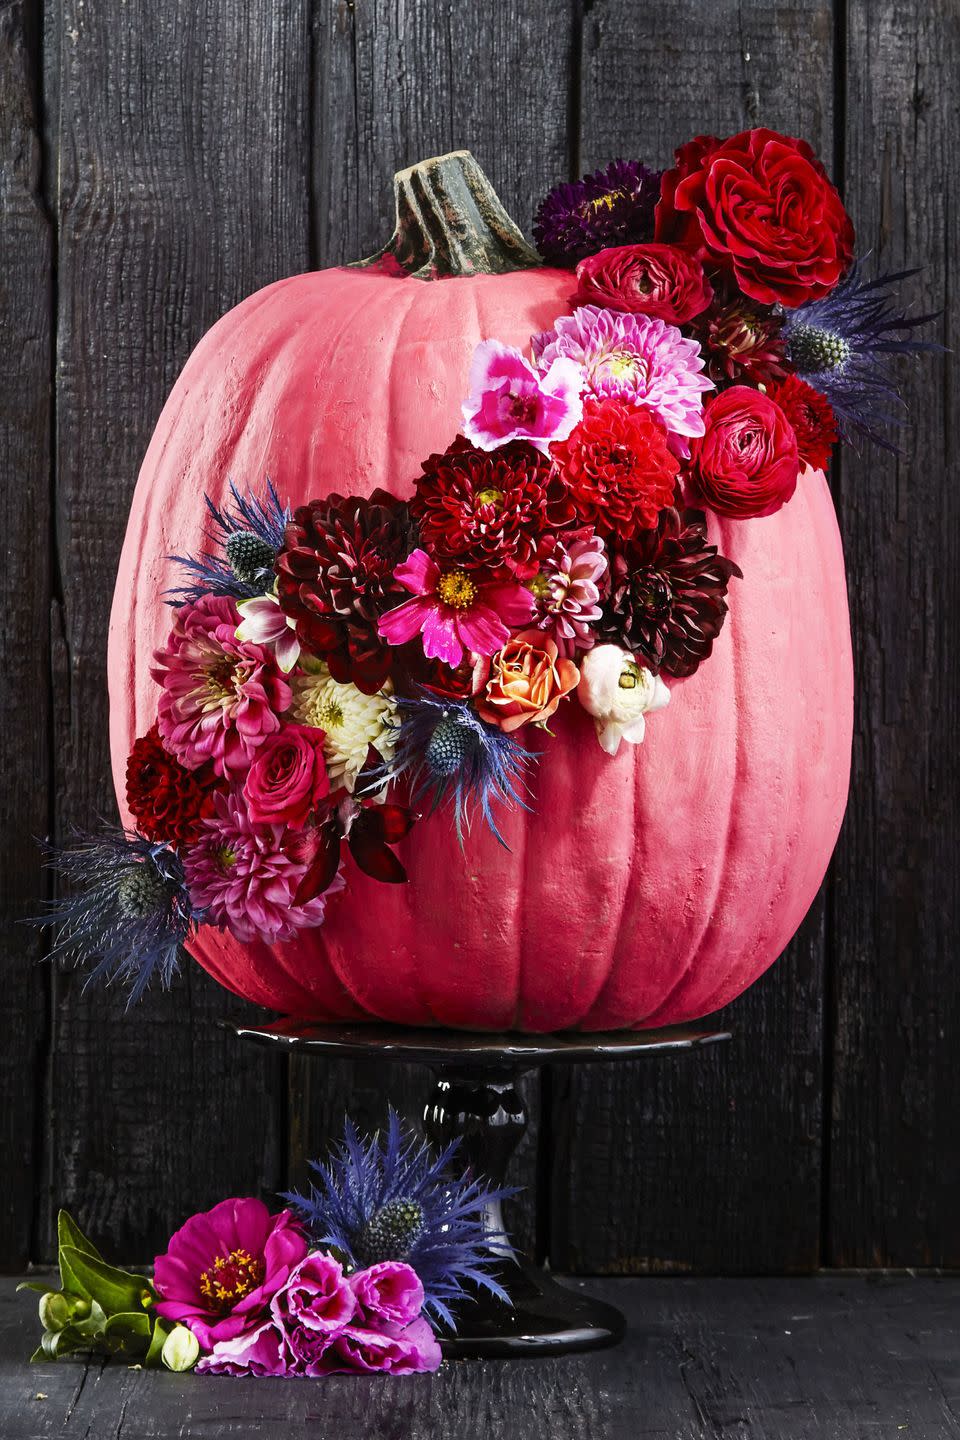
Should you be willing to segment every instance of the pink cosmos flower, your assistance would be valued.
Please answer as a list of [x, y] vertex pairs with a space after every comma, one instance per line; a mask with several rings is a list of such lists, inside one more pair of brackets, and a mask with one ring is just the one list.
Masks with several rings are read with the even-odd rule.
[[308, 867], [298, 843], [300, 833], [278, 824], [257, 825], [251, 818], [241, 795], [217, 795], [214, 816], [202, 823], [197, 840], [182, 858], [192, 905], [206, 912], [206, 920], [230, 931], [241, 943], [259, 939], [269, 943], [292, 939], [302, 929], [315, 927], [323, 923], [327, 896], [345, 888], [343, 877], [339, 873], [324, 893], [297, 907], [293, 899]]
[[237, 638], [244, 642], [264, 646], [273, 651], [280, 669], [286, 674], [292, 670], [300, 656], [301, 646], [296, 631], [296, 620], [282, 611], [276, 594], [270, 593], [237, 603], [237, 609], [242, 618], [236, 632]]
[[463, 404], [464, 434], [481, 450], [490, 451], [513, 440], [525, 440], [547, 455], [550, 442], [567, 438], [582, 416], [581, 390], [583, 382], [579, 365], [567, 357], [558, 357], [541, 376], [516, 348], [504, 345], [495, 340], [484, 340], [477, 346], [470, 371], [470, 393]]
[[279, 716], [292, 705], [292, 690], [279, 673], [274, 658], [265, 647], [237, 639], [239, 617], [234, 601], [226, 596], [207, 595], [181, 607], [165, 648], [155, 652], [152, 676], [163, 687], [159, 702], [158, 727], [165, 747], [186, 767], [194, 770], [210, 759], [217, 773], [231, 779], [244, 773], [261, 742], [280, 728]]
[[291, 1273], [307, 1253], [307, 1241], [289, 1209], [272, 1216], [260, 1199], [226, 1199], [209, 1211], [192, 1216], [171, 1238], [166, 1253], [155, 1259], [154, 1283], [160, 1297], [156, 1309], [161, 1316], [188, 1325], [204, 1349], [210, 1349], [216, 1342], [233, 1340], [254, 1330], [264, 1318], [271, 1298], [285, 1285]]
[[572, 315], [558, 318], [553, 330], [532, 337], [533, 352], [541, 370], [548, 370], [559, 357], [574, 359], [582, 370], [586, 392], [601, 398], [614, 397], [639, 405], [648, 405], [659, 415], [669, 432], [679, 438], [680, 453], [686, 454], [686, 437], [704, 435], [702, 393], [713, 388], [712, 382], [701, 373], [705, 364], [697, 341], [685, 338], [679, 329], [656, 317], [616, 312], [589, 305], [578, 308]]
[[426, 658], [437, 658], [455, 669], [469, 652], [491, 656], [506, 643], [511, 629], [528, 624], [532, 615], [532, 598], [528, 590], [516, 583], [485, 581], [481, 572], [452, 569], [442, 572], [436, 562], [419, 548], [394, 570], [394, 576], [415, 597], [380, 617], [379, 633], [392, 647], [405, 644], [420, 634]]
[[560, 656], [570, 659], [578, 649], [585, 652], [595, 644], [596, 635], [592, 627], [601, 617], [600, 599], [608, 571], [608, 561], [603, 543], [591, 529], [556, 536], [541, 563], [540, 573], [529, 583], [535, 604], [534, 625], [554, 640]]

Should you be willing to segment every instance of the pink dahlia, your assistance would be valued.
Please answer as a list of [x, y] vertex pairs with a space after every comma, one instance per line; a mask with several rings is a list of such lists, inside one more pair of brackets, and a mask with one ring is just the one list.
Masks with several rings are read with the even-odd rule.
[[242, 795], [220, 795], [216, 797], [214, 817], [203, 822], [196, 842], [184, 856], [184, 869], [191, 900], [196, 909], [205, 911], [205, 921], [227, 929], [242, 943], [258, 939], [270, 943], [292, 939], [301, 929], [317, 927], [324, 921], [326, 896], [344, 888], [342, 876], [337, 875], [326, 891], [298, 907], [293, 900], [308, 868], [298, 833], [281, 824], [256, 824], [249, 816]]
[[580, 368], [574, 361], [563, 357], [557, 358], [541, 376], [518, 350], [494, 340], [486, 340], [477, 345], [470, 373], [470, 393], [463, 405], [464, 433], [480, 450], [490, 451], [513, 440], [525, 440], [547, 455], [550, 441], [566, 439], [582, 415]]
[[420, 635], [427, 659], [439, 659], [455, 669], [469, 652], [491, 656], [507, 642], [511, 629], [530, 623], [534, 603], [528, 590], [516, 583], [484, 581], [483, 573], [456, 568], [443, 571], [423, 550], [417, 549], [394, 571], [394, 576], [414, 597], [380, 617], [379, 634], [392, 646], [402, 645]]
[[218, 1341], [227, 1341], [254, 1330], [266, 1316], [271, 1299], [285, 1285], [293, 1269], [307, 1256], [307, 1241], [289, 1209], [272, 1216], [260, 1199], [226, 1199], [207, 1212], [194, 1215], [172, 1236], [165, 1254], [155, 1258], [154, 1285], [160, 1297], [156, 1307], [161, 1316], [187, 1325], [207, 1351]]
[[601, 398], [612, 397], [632, 404], [648, 406], [660, 417], [669, 433], [680, 437], [681, 448], [686, 438], [704, 434], [702, 394], [714, 386], [701, 372], [705, 366], [698, 342], [685, 338], [677, 327], [649, 315], [620, 313], [588, 305], [558, 319], [553, 330], [532, 337], [533, 351], [541, 370], [547, 369], [561, 356], [575, 360], [582, 369], [586, 392]]
[[155, 652], [152, 676], [161, 686], [158, 721], [160, 735], [166, 748], [189, 769], [196, 769], [210, 759], [217, 773], [231, 779], [244, 773], [261, 742], [280, 728], [280, 715], [292, 705], [292, 690], [279, 672], [274, 656], [262, 645], [236, 638], [240, 617], [233, 599], [209, 594], [180, 608], [166, 647]]
[[603, 543], [591, 529], [555, 536], [543, 558], [539, 574], [529, 583], [535, 606], [534, 625], [554, 640], [562, 657], [571, 658], [576, 650], [586, 650], [592, 647], [596, 638], [592, 628], [602, 616], [600, 602], [608, 571], [608, 563]]

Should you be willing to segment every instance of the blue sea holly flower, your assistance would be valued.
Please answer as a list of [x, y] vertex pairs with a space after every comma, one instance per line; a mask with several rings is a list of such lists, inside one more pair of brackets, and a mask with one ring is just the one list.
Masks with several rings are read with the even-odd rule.
[[[215, 550], [197, 557], [177, 555], [168, 556], [187, 572], [188, 583], [170, 591], [173, 606], [195, 601], [205, 594], [226, 595], [238, 601], [248, 600], [270, 593], [275, 582], [274, 561], [283, 543], [285, 526], [291, 518], [289, 508], [282, 504], [272, 483], [268, 479], [266, 497], [262, 500], [251, 494], [244, 496], [232, 480], [229, 487], [234, 501], [233, 509], [221, 509], [206, 495], [205, 501], [212, 524], [207, 538]], [[218, 548], [223, 552], [222, 556], [214, 552]]]

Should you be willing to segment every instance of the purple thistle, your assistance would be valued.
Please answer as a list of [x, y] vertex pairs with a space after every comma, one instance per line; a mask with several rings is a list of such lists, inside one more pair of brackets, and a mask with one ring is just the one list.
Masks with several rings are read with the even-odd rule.
[[310, 1162], [316, 1179], [306, 1194], [290, 1193], [282, 1196], [304, 1220], [314, 1245], [335, 1247], [357, 1268], [392, 1260], [410, 1264], [424, 1286], [424, 1307], [433, 1322], [456, 1328], [451, 1306], [470, 1297], [465, 1280], [509, 1303], [509, 1297], [491, 1272], [513, 1251], [504, 1231], [488, 1228], [486, 1216], [496, 1203], [518, 1192], [514, 1189], [488, 1187], [482, 1179], [454, 1177], [448, 1170], [460, 1142], [454, 1141], [437, 1154], [411, 1131], [405, 1131], [391, 1107], [386, 1132], [361, 1138], [351, 1120], [346, 1119], [343, 1140], [333, 1146], [327, 1162]]
[[580, 260], [610, 246], [649, 241], [653, 235], [655, 207], [660, 195], [661, 171], [652, 171], [637, 161], [614, 160], [606, 167], [571, 183], [563, 183], [553, 188], [541, 202], [535, 216], [533, 232], [538, 251], [548, 262], [572, 267]]
[[413, 806], [429, 801], [431, 814], [448, 800], [454, 807], [457, 836], [462, 848], [464, 830], [470, 828], [471, 806], [477, 806], [495, 838], [507, 848], [493, 817], [493, 804], [497, 800], [529, 809], [519, 792], [524, 788], [524, 771], [536, 757], [505, 732], [482, 721], [468, 704], [454, 699], [441, 699], [422, 692], [417, 698], [397, 698], [398, 723], [392, 727], [396, 737], [393, 757], [371, 774], [371, 784], [376, 788], [405, 774], [409, 778]]
[[175, 606], [194, 601], [209, 593], [229, 596], [237, 600], [254, 598], [268, 592], [275, 580], [273, 562], [283, 543], [285, 527], [290, 518], [289, 507], [282, 505], [272, 483], [268, 478], [266, 500], [242, 495], [232, 480], [229, 484], [235, 507], [231, 510], [221, 509], [207, 495], [204, 499], [213, 524], [206, 537], [212, 546], [221, 548], [225, 554], [205, 553], [198, 557], [175, 555], [168, 557], [187, 570], [191, 582], [166, 593], [176, 597], [168, 603]]
[[47, 913], [30, 922], [54, 931], [51, 959], [63, 957], [94, 966], [84, 986], [100, 981], [122, 981], [130, 984], [129, 1007], [139, 1000], [156, 974], [163, 988], [168, 989], [179, 968], [179, 947], [185, 942], [199, 917], [193, 911], [179, 857], [169, 848], [117, 827], [105, 826], [99, 834], [77, 835], [75, 844], [65, 848], [48, 847], [49, 865], [66, 883], [69, 893], [50, 903]]
[[881, 275], [871, 281], [863, 281], [861, 264], [856, 264], [828, 297], [785, 312], [781, 334], [788, 362], [807, 383], [826, 397], [838, 417], [842, 433], [848, 440], [853, 432], [896, 454], [898, 448], [883, 434], [883, 427], [898, 423], [897, 410], [904, 403], [885, 357], [944, 349], [936, 342], [920, 340], [912, 332], [938, 318], [938, 312], [912, 316], [898, 308], [893, 287], [918, 273], [916, 269]]

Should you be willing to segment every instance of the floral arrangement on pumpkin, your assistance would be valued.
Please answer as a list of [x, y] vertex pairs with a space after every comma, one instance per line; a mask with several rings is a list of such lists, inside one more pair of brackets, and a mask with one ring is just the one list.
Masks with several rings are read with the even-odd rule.
[[451, 1173], [457, 1141], [435, 1154], [390, 1112], [385, 1132], [362, 1138], [350, 1121], [326, 1162], [313, 1164], [315, 1182], [306, 1193], [285, 1196], [289, 1207], [273, 1214], [259, 1198], [230, 1198], [187, 1220], [156, 1259], [152, 1279], [108, 1265], [66, 1211], [58, 1219], [59, 1289], [28, 1281], [18, 1288], [38, 1291], [43, 1340], [31, 1359], [41, 1363], [89, 1352], [172, 1369], [231, 1375], [320, 1377], [340, 1373], [405, 1375], [436, 1370], [443, 1359], [438, 1335], [455, 1332], [458, 1309], [482, 1288], [510, 1303], [497, 1275], [513, 1252], [505, 1234], [486, 1228], [485, 1214], [491, 1204], [515, 1192]]
[[382, 883], [406, 880], [395, 848], [428, 809], [450, 800], [460, 838], [475, 809], [500, 839], [495, 804], [527, 805], [528, 779], [550, 725], [572, 706], [585, 710], [607, 754], [643, 741], [647, 717], [667, 706], [672, 688], [708, 661], [743, 572], [714, 542], [710, 514], [734, 522], [770, 516], [788, 503], [810, 469], [823, 469], [841, 432], [889, 443], [879, 428], [898, 400], [886, 357], [927, 347], [912, 332], [931, 316], [908, 317], [893, 304], [898, 274], [866, 281], [854, 258], [854, 228], [821, 163], [806, 143], [760, 128], [723, 140], [702, 136], [679, 148], [673, 168], [661, 174], [624, 160], [549, 193], [538, 208], [533, 234], [545, 262], [571, 269], [570, 308], [522, 351], [489, 337], [478, 346], [465, 382], [461, 432], [402, 482], [413, 494], [330, 495], [288, 511], [271, 485], [262, 501], [234, 493], [233, 511], [209, 504], [214, 550], [181, 560], [186, 572], [168, 642], [154, 656], [158, 720], [130, 753], [126, 794], [137, 832], [95, 838], [64, 862], [81, 893], [58, 908], [59, 947], [95, 957], [98, 973], [128, 976], [139, 994], [153, 970], [170, 979], [179, 945], [196, 923], [226, 928], [240, 941], [284, 942], [323, 921], [328, 903], [349, 881], [345, 858]]

